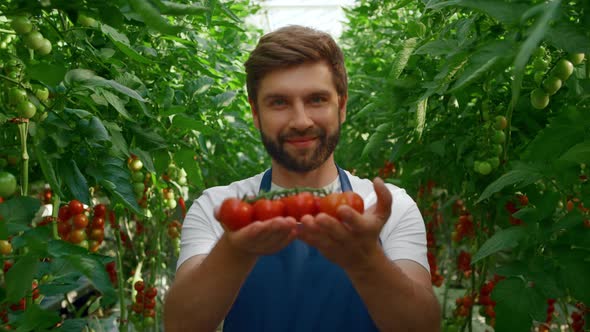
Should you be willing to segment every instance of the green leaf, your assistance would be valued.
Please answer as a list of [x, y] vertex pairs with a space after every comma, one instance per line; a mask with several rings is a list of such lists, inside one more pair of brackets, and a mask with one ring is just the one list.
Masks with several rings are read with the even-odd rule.
[[18, 259], [10, 270], [6, 274], [6, 278], [7, 300], [12, 303], [16, 303], [29, 292], [30, 292], [33, 279], [39, 267], [39, 257], [31, 255], [24, 255]]
[[208, 11], [209, 8], [201, 4], [195, 3], [187, 4], [183, 4], [177, 3], [170, 1], [155, 1], [161, 13], [167, 15], [174, 15], [172, 16], [181, 15], [201, 15], [204, 11]]
[[588, 259], [587, 251], [581, 250], [567, 250], [559, 253], [555, 258], [561, 268], [559, 275], [565, 286], [569, 291], [569, 295], [573, 297], [574, 299], [584, 303], [589, 303], [590, 299], [590, 283], [588, 283], [588, 277], [590, 274], [590, 262]]
[[417, 43], [417, 38], [410, 38], [403, 42], [401, 53], [400, 51], [394, 59], [390, 73], [389, 77], [392, 79], [397, 79], [401, 74], [407, 65], [410, 57], [414, 51], [416, 47]]
[[577, 163], [583, 163], [590, 164], [590, 140], [585, 141], [576, 145], [571, 148], [559, 158], [560, 160], [569, 161]]
[[369, 138], [367, 143], [364, 148], [362, 152], [361, 158], [365, 158], [374, 151], [381, 147], [383, 143], [386, 139], [391, 133], [394, 125], [390, 122], [386, 122], [378, 126], [373, 134]]
[[171, 25], [167, 19], [161, 16], [161, 14], [158, 9], [154, 6], [147, 0], [128, 0], [129, 3], [134, 10], [140, 15], [144, 22], [148, 27], [152, 28], [157, 31], [166, 34], [175, 35], [182, 30], [180, 29], [182, 28]]
[[476, 262], [489, 256], [497, 252], [515, 247], [521, 239], [527, 235], [527, 231], [526, 227], [520, 226], [504, 229], [497, 232], [483, 244], [476, 254], [473, 256], [472, 263], [476, 263]]
[[110, 141], [110, 137], [106, 129], [100, 119], [96, 116], [92, 116], [87, 126], [84, 128], [85, 138], [94, 141], [102, 142], [103, 141]]
[[496, 284], [492, 293], [492, 299], [497, 302], [495, 308], [496, 316], [496, 324], [494, 329], [496, 332], [513, 331], [530, 331], [533, 317], [544, 317], [546, 308], [546, 300], [536, 287], [532, 287], [519, 278], [508, 278]]
[[90, 197], [88, 189], [89, 187], [87, 180], [78, 167], [77, 162], [73, 159], [66, 160], [59, 160], [59, 166], [60, 178], [63, 179], [73, 196], [73, 197], [86, 204], [90, 204]]
[[125, 157], [129, 156], [129, 151], [127, 143], [124, 138], [122, 134], [122, 130], [117, 124], [113, 122], [103, 121], [103, 123], [109, 132], [110, 133], [112, 145], [111, 150], [114, 156], [121, 157]]
[[215, 131], [198, 119], [192, 118], [185, 114], [178, 114], [173, 117], [172, 126], [177, 129], [183, 129], [189, 131], [194, 130], [206, 135], [214, 135]]
[[230, 105], [237, 95], [235, 91], [227, 91], [213, 97], [212, 100], [218, 107], [222, 108], [226, 107]]
[[100, 260], [93, 256], [87, 255], [72, 255], [64, 257], [72, 266], [75, 269], [87, 277], [96, 288], [99, 291], [104, 295], [104, 300], [106, 306], [117, 301], [117, 296], [111, 282], [106, 270], [103, 264]]
[[13, 226], [28, 226], [31, 222], [41, 206], [41, 202], [36, 198], [25, 196], [18, 196], [6, 201], [0, 205], [0, 214], [2, 222], [0, 222], [0, 239], [7, 239], [9, 235], [12, 235], [24, 228]]
[[38, 64], [30, 65], [27, 69], [27, 73], [31, 79], [39, 81], [53, 87], [57, 86], [63, 80], [66, 73], [67, 69], [61, 65], [44, 63], [40, 63]]
[[136, 124], [130, 124], [126, 127], [135, 135], [136, 142], [145, 150], [150, 151], [169, 148], [168, 142], [161, 136], [156, 132], [150, 128], [142, 127]]
[[[60, 327], [61, 332], [62, 331], [84, 331], [84, 328], [89, 325], [88, 324], [87, 319], [76, 318], [72, 319], [68, 319], [64, 320]], [[92, 331], [91, 329], [88, 330]]]
[[508, 186], [514, 185], [525, 186], [533, 183], [542, 178], [542, 174], [534, 167], [523, 164], [519, 164], [519, 167], [504, 174], [494, 182], [487, 186], [476, 203], [478, 203], [488, 198], [495, 193], [500, 191]]
[[102, 90], [100, 92], [101, 94], [110, 105], [113, 106], [118, 113], [122, 115], [125, 119], [133, 121], [134, 120], [130, 114], [129, 114], [125, 108], [124, 104], [119, 97], [118, 97], [114, 94], [108, 91]]
[[62, 320], [57, 311], [48, 309], [42, 309], [38, 304], [34, 303], [29, 306], [25, 309], [24, 315], [20, 316], [15, 323], [16, 323], [18, 327], [17, 331], [45, 331], [53, 327]]
[[151, 65], [153, 63], [150, 59], [146, 58], [130, 47], [128, 39], [126, 35], [120, 33], [113, 28], [105, 24], [100, 25], [101, 30], [115, 45], [122, 52], [133, 60], [143, 64]]
[[83, 84], [92, 87], [110, 87], [117, 91], [126, 95], [141, 102], [145, 102], [145, 100], [138, 92], [123, 85], [113, 80], [108, 80], [102, 77], [96, 75], [83, 81]]
[[580, 26], [576, 26], [566, 21], [562, 21], [554, 26], [551, 26], [546, 37], [547, 41], [558, 49], [561, 49], [569, 53], [590, 53], [590, 37], [586, 34], [587, 30]]
[[87, 172], [92, 176], [108, 191], [122, 202], [126, 206], [138, 214], [142, 214], [141, 210], [137, 203], [131, 183], [130, 173], [126, 166], [124, 159], [110, 157], [106, 157], [98, 163], [93, 164], [88, 167]]
[[426, 122], [426, 114], [428, 103], [428, 97], [424, 98], [417, 102], [416, 109], [416, 132], [418, 133], [418, 137], [419, 139], [422, 135]]
[[133, 148], [129, 151], [132, 153], [139, 157], [139, 158], [142, 162], [146, 170], [150, 172], [155, 173], [156, 171], [153, 161], [152, 157], [149, 153], [138, 148]]
[[61, 191], [61, 187], [60, 182], [57, 177], [55, 170], [53, 166], [53, 161], [49, 159], [49, 154], [42, 150], [41, 142], [38, 142], [39, 136], [35, 136], [34, 139], [38, 144], [33, 144], [33, 148], [35, 155], [43, 173], [45, 180], [49, 183], [50, 187], [54, 194], [63, 197], [63, 193]]
[[455, 52], [459, 46], [457, 40], [434, 40], [423, 45], [417, 49], [414, 53], [417, 54], [427, 54], [431, 56], [440, 56]]
[[551, 228], [551, 233], [562, 232], [578, 226], [582, 225], [585, 219], [583, 215], [578, 212], [579, 211], [574, 210], [555, 222]]

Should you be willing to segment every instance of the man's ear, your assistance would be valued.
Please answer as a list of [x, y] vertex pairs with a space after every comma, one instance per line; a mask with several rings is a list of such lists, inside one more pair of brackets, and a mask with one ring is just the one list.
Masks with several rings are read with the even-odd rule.
[[253, 121], [256, 128], [259, 129], [259, 118], [258, 111], [256, 108], [254, 100], [250, 98], [248, 98], [248, 102], [249, 102], [253, 118]]
[[344, 123], [344, 122], [346, 119], [346, 108], [348, 95], [344, 95], [339, 97], [339, 106], [340, 120], [340, 124]]

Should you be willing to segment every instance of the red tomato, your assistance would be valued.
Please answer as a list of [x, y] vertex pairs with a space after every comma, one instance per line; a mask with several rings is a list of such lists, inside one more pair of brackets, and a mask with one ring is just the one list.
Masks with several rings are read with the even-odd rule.
[[82, 203], [79, 201], [75, 199], [69, 202], [69, 211], [71, 215], [76, 215], [81, 213], [84, 211], [84, 207]]
[[145, 286], [144, 282], [140, 280], [137, 280], [134, 285], [134, 289], [139, 292], [142, 292], [144, 290]]
[[91, 228], [94, 229], [104, 229], [105, 221], [104, 217], [98, 217], [95, 215], [92, 221]]
[[285, 203], [285, 211], [286, 215], [294, 218], [299, 221], [303, 216], [308, 214], [314, 216], [317, 214], [318, 208], [317, 208], [314, 195], [308, 192], [304, 192], [294, 195], [285, 197], [281, 200]]
[[346, 200], [348, 205], [358, 212], [362, 214], [364, 211], [364, 202], [361, 196], [354, 192], [350, 191], [346, 191], [341, 194]]
[[63, 221], [67, 221], [71, 216], [70, 210], [68, 206], [63, 206], [59, 208], [58, 215], [59, 220]]
[[103, 204], [99, 204], [94, 207], [94, 217], [100, 217], [104, 218], [106, 214], [106, 206]]
[[154, 287], [150, 287], [145, 290], [145, 295], [147, 299], [152, 299], [156, 297], [157, 293], [157, 289]]
[[271, 200], [263, 198], [256, 201], [253, 205], [253, 220], [264, 221], [276, 217], [284, 216], [285, 212], [285, 204], [280, 200]]
[[81, 213], [83, 214], [78, 214], [73, 217], [73, 222], [75, 230], [76, 229], [85, 229], [87, 226], [89, 222], [88, 218], [85, 214]]
[[92, 229], [89, 235], [90, 239], [98, 242], [102, 242], [104, 239], [104, 230], [102, 229]]
[[319, 201], [319, 212], [325, 213], [335, 218], [339, 218], [338, 217], [337, 211], [339, 206], [347, 204], [347, 198], [340, 193], [332, 193], [322, 198]]
[[151, 298], [147, 297], [146, 298], [144, 301], [144, 308], [147, 309], [154, 309], [156, 305], [156, 301], [155, 298]]
[[75, 243], [73, 244], [78, 244], [85, 240], [86, 240], [86, 234], [84, 230], [80, 229], [76, 230], [74, 230], [70, 232], [69, 238], [70, 242]]
[[220, 208], [219, 213], [219, 220], [231, 230], [234, 231], [246, 226], [252, 222], [253, 210], [251, 205], [237, 198], [229, 198], [224, 200]]

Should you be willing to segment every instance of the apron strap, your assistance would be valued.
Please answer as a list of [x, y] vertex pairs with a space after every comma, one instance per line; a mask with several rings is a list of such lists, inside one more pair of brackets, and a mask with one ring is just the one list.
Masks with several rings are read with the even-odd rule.
[[[272, 168], [268, 168], [263, 175], [259, 188], [260, 193], [264, 191], [266, 192], [270, 191], [272, 180]], [[352, 191], [352, 187], [348, 177], [343, 169], [336, 165], [337, 168], [342, 191]]]

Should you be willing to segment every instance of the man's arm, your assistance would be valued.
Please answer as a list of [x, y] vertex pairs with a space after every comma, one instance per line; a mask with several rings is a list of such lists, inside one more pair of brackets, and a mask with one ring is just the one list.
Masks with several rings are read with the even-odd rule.
[[391, 193], [380, 178], [373, 181], [378, 203], [365, 211], [362, 215], [347, 206], [341, 206], [338, 211], [341, 221], [322, 213], [315, 217], [306, 216], [302, 219], [303, 227], [299, 235], [300, 239], [315, 247], [328, 259], [343, 268], [361, 297], [378, 328], [383, 331], [438, 331], [440, 327], [439, 305], [433, 293], [428, 271], [418, 263], [410, 260], [397, 260], [393, 262], [387, 257], [379, 241], [379, 234], [391, 214], [392, 200]]
[[171, 287], [166, 298], [164, 310], [165, 331], [214, 331], [225, 317], [229, 311], [242, 285], [254, 266], [259, 255], [274, 253], [288, 245], [295, 238], [296, 221], [292, 218], [275, 218], [265, 222], [255, 222], [237, 231], [224, 233], [208, 255], [195, 256], [184, 262], [178, 269], [174, 282]]

